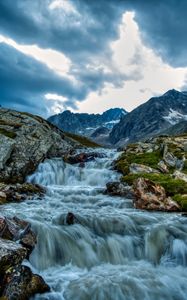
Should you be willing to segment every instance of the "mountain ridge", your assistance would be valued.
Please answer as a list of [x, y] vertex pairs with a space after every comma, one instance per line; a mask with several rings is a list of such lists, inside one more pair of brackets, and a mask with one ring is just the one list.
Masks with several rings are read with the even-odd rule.
[[121, 119], [119, 123], [114, 126], [111, 132], [109, 137], [111, 144], [125, 144], [140, 141], [150, 137], [158, 135], [165, 130], [181, 121], [187, 120], [187, 92], [180, 92], [173, 89], [168, 91], [161, 96], [157, 97], [153, 97], [143, 104], [142, 104], [126, 115]]

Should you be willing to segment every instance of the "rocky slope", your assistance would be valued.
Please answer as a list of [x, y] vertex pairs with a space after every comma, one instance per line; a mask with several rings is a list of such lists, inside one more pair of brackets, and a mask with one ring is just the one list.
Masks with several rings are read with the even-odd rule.
[[102, 126], [109, 128], [107, 129], [112, 129], [115, 124], [120, 121], [121, 117], [127, 113], [124, 109], [116, 108], [108, 110], [102, 114], [97, 114], [77, 113], [73, 113], [69, 111], [64, 111], [64, 112], [57, 115], [52, 116], [47, 120], [50, 122], [66, 132], [69, 132], [79, 134], [86, 136], [90, 136], [96, 129]]
[[[161, 137], [153, 138], [144, 142], [129, 145], [125, 148], [123, 153], [115, 163], [115, 168], [123, 174], [120, 184], [123, 184], [122, 189], [122, 193], [128, 193], [130, 191], [134, 198], [134, 206], [141, 209], [167, 211], [187, 211], [187, 133], [186, 135], [173, 137]], [[111, 190], [115, 193], [115, 187], [110, 187], [109, 194]], [[119, 189], [119, 182], [116, 186], [116, 189]], [[121, 194], [119, 190], [117, 194]]]
[[48, 292], [50, 290], [49, 287], [39, 275], [33, 274], [30, 268], [26, 266], [22, 265], [23, 260], [28, 260], [31, 253], [35, 246], [36, 242], [36, 236], [33, 232], [29, 223], [25, 221], [19, 219], [15, 217], [13, 218], [7, 218], [0, 216], [0, 299], [9, 300], [16, 299], [23, 300], [27, 300], [36, 294]]
[[165, 130], [178, 123], [181, 121], [187, 120], [187, 92], [179, 92], [175, 90], [171, 90], [161, 96], [152, 98], [147, 102], [138, 107], [134, 110], [123, 117], [119, 123], [115, 125], [110, 134], [110, 142], [113, 144], [123, 145], [128, 143], [140, 141], [152, 136], [158, 135]]
[[0, 182], [13, 183], [23, 183], [27, 175], [35, 170], [39, 163], [47, 157], [61, 157], [65, 154], [71, 152], [79, 144], [70, 138], [66, 137], [64, 133], [51, 124], [39, 117], [29, 114], [1, 108], [0, 111]]

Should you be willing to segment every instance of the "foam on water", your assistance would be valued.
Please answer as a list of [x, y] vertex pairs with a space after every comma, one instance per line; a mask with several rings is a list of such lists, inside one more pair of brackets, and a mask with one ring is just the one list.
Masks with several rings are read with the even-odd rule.
[[[47, 186], [47, 193], [43, 199], [34, 199], [20, 203], [16, 203], [1, 207], [4, 214], [17, 216], [28, 219], [32, 224], [33, 230], [38, 234], [38, 243], [30, 258], [31, 268], [42, 275], [51, 287], [51, 292], [44, 295], [38, 295], [33, 299], [64, 300], [124, 300], [187, 300], [187, 219], [178, 214], [150, 213], [133, 209], [131, 200], [118, 197], [110, 197], [102, 193], [107, 182], [118, 180], [120, 175], [111, 169], [112, 162], [118, 154], [112, 150], [98, 150], [107, 156], [88, 163], [82, 168], [77, 165], [69, 165], [58, 159], [48, 160], [41, 164], [36, 172], [27, 179], [31, 182]], [[67, 212], [73, 212], [77, 220], [76, 224], [68, 226], [66, 222]]]

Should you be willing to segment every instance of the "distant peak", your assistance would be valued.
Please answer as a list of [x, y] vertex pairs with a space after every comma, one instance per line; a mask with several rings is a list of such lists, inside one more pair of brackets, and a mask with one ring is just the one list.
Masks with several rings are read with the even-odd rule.
[[166, 93], [165, 92], [163, 96], [172, 96], [180, 93], [178, 90], [172, 89], [170, 91], [169, 89]]

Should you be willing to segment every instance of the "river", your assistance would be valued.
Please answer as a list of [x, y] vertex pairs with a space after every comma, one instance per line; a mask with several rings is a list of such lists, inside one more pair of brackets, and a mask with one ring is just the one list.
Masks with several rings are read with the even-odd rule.
[[[82, 168], [76, 165], [67, 165], [60, 159], [47, 160], [39, 166], [37, 171], [29, 177], [28, 181], [46, 186], [47, 192], [43, 199], [37, 198], [20, 203], [14, 203], [1, 207], [2, 214], [9, 216], [15, 215], [31, 222], [33, 229], [38, 234], [38, 243], [30, 258], [30, 266], [34, 272], [39, 273], [51, 287], [51, 292], [47, 294], [34, 296], [34, 300], [174, 300], [187, 300], [187, 218], [177, 214], [173, 214], [140, 211], [133, 208], [131, 200], [118, 197], [112, 197], [102, 194], [107, 182], [119, 180], [120, 175], [111, 169], [112, 162], [119, 154], [113, 150], [100, 149], [96, 150], [105, 154], [105, 158], [98, 158], [94, 161], [89, 162]], [[76, 217], [76, 223], [72, 225], [67, 225], [66, 218], [68, 212], [72, 212]]]

